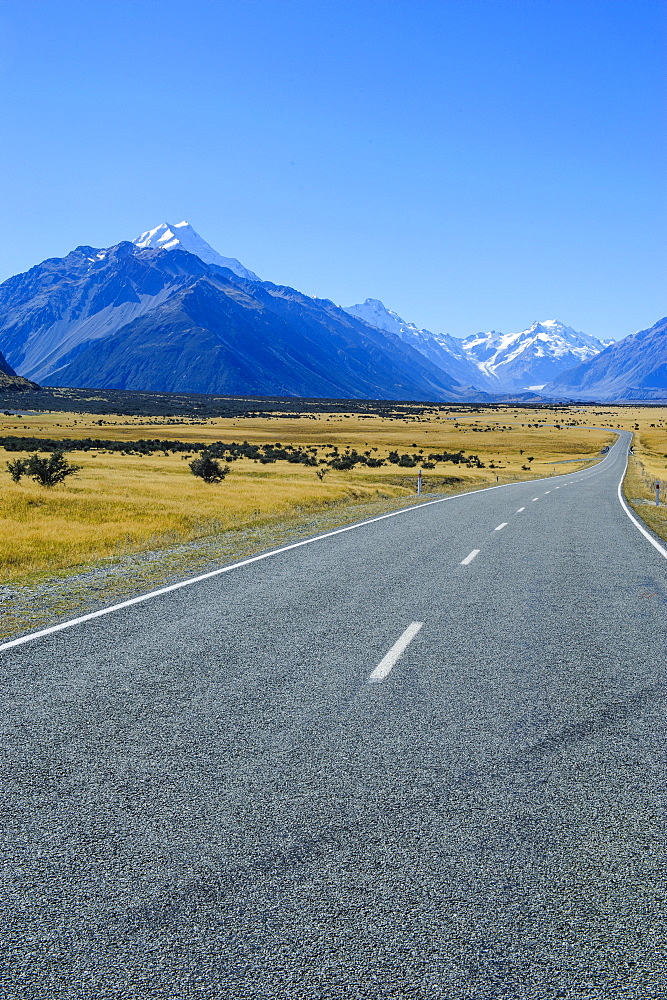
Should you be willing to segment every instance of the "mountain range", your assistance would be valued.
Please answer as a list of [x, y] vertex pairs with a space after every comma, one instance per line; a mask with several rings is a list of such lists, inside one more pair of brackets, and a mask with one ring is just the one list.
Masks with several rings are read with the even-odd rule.
[[555, 320], [537, 321], [521, 332], [503, 334], [492, 331], [460, 339], [416, 327], [375, 299], [345, 308], [263, 280], [234, 258], [221, 256], [186, 222], [165, 224], [105, 250], [82, 245], [65, 257], [49, 259], [0, 285], [0, 347], [10, 368], [45, 385], [119, 389], [344, 398], [430, 399], [436, 401], [487, 401], [537, 390], [553, 398], [655, 398], [667, 396], [667, 320], [617, 343], [597, 340]]
[[519, 392], [529, 389], [541, 390], [546, 383], [571, 366], [596, 356], [613, 341], [603, 341], [579, 332], [555, 320], [536, 321], [527, 330], [506, 334], [492, 332], [475, 334], [463, 340], [441, 333], [434, 333], [407, 322], [376, 299], [369, 298], [363, 303], [347, 307], [349, 313], [381, 329], [394, 334], [461, 381], [493, 394]]
[[346, 307], [346, 312], [370, 325], [398, 338], [416, 350], [439, 368], [449, 373], [462, 384], [481, 388], [481, 383], [490, 381], [482, 376], [474, 361], [463, 350], [462, 341], [446, 334], [432, 332], [405, 321], [395, 312], [386, 308], [382, 302], [376, 299], [368, 298], [362, 303]]

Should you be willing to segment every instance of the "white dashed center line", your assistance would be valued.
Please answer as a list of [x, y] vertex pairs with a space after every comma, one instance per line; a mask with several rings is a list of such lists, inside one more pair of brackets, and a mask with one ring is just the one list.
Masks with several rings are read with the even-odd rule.
[[467, 565], [471, 563], [479, 553], [481, 551], [478, 549], [474, 549], [461, 561], [461, 565]]
[[522, 512], [525, 510], [525, 507], [522, 507], [516, 510], [517, 513]]
[[406, 649], [408, 645], [421, 629], [424, 623], [420, 622], [412, 622], [369, 676], [369, 682], [378, 682], [384, 680], [391, 671], [394, 665]]
[[546, 492], [545, 490], [545, 495], [549, 494], [552, 491], [548, 490]]
[[503, 529], [503, 528], [507, 526], [507, 522], [503, 522], [494, 529], [495, 531], [499, 531]]
[[533, 498], [531, 502], [535, 502], [539, 500], [539, 497], [535, 497], [537, 498]]

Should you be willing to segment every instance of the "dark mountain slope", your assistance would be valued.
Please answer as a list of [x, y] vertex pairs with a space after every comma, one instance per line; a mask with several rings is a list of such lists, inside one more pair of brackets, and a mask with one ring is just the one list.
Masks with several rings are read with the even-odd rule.
[[167, 391], [246, 393], [304, 396], [348, 396], [352, 398], [461, 398], [465, 393], [450, 377], [424, 363], [421, 356], [400, 344], [388, 343], [384, 335], [350, 319], [331, 303], [310, 299], [290, 289], [234, 281], [219, 269], [177, 290], [160, 306], [120, 328], [112, 336], [77, 347], [72, 357], [63, 357], [64, 366], [47, 378], [46, 384], [63, 384], [63, 375], [70, 385]]
[[0, 373], [9, 376], [16, 376], [16, 372], [14, 370], [7, 362], [4, 356], [0, 352]]

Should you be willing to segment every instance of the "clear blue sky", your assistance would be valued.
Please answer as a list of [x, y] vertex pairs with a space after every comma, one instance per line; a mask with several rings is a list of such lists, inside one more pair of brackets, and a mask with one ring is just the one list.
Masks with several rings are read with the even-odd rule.
[[666, 315], [665, 274], [667, 123], [665, 100], [666, 10], [663, 0], [91, 0], [0, 0], [2, 226], [0, 279], [82, 244], [105, 247], [161, 223], [186, 218], [220, 253], [237, 257], [261, 276], [346, 305], [372, 296], [420, 325], [462, 336], [478, 330], [518, 330], [537, 318], [555, 318], [594, 335], [621, 337]]

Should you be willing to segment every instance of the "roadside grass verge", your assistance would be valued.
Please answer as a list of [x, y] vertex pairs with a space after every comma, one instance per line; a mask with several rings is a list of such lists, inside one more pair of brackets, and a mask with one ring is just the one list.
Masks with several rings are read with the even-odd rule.
[[[635, 454], [629, 457], [628, 468], [623, 485], [623, 490], [626, 500], [636, 513], [658, 536], [667, 542], [667, 457], [648, 453], [640, 447], [635, 446]], [[660, 506], [655, 505], [655, 481], [660, 481]]]

